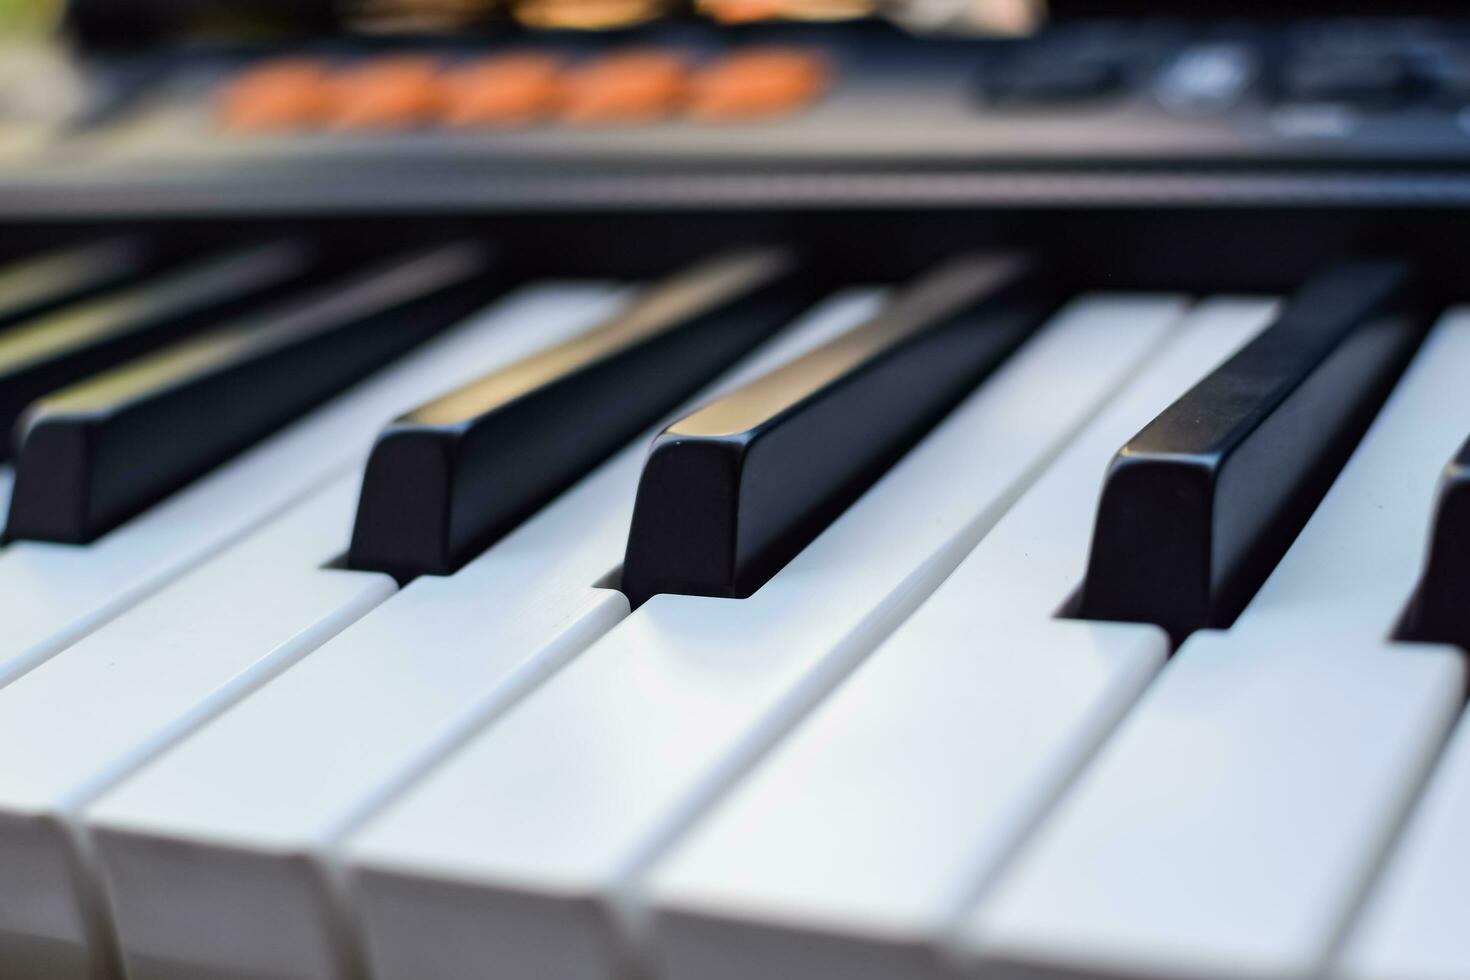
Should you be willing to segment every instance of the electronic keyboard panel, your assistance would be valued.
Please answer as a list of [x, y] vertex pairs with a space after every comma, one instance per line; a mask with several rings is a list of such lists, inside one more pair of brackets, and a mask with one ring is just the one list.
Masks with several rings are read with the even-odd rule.
[[1023, 38], [914, 34], [884, 22], [764, 22], [720, 25], [709, 20], [657, 19], [600, 33], [562, 29], [311, 37], [271, 43], [235, 37], [134, 49], [87, 48], [70, 58], [45, 45], [6, 48], [0, 102], [0, 205], [13, 215], [164, 214], [538, 208], [933, 206], [1061, 200], [1091, 205], [1464, 203], [1470, 193], [1460, 171], [1470, 155], [1470, 27], [1459, 20], [1407, 16], [1257, 20], [1188, 19], [1157, 10], [1151, 17], [1061, 19]]
[[1470, 946], [1455, 910], [1470, 906], [1464, 651], [1470, 623], [1460, 551], [1470, 312], [1416, 261], [1382, 253], [1347, 256], [1274, 296], [1097, 289], [1032, 249], [960, 252], [896, 282], [837, 278], [788, 241], [732, 242], [644, 279], [526, 278], [493, 240], [462, 236], [364, 254], [300, 233], [198, 256], [115, 237], [22, 254], [5, 268], [0, 391], [19, 419], [2, 471], [9, 508], [0, 572], [0, 975], [28, 980], [567, 978], [714, 980], [743, 978], [1234, 977], [1430, 980], [1470, 974]]

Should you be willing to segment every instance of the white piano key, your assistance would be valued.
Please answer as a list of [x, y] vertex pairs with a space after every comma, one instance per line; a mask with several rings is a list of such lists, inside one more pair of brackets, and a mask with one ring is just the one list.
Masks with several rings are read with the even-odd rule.
[[[1085, 574], [1090, 525], [1104, 474], [1119, 445], [1268, 323], [1274, 308], [1268, 301], [1229, 300], [1197, 306], [1174, 331], [1167, 345], [1102, 411], [920, 609], [906, 622], [660, 865], [652, 879], [660, 975], [676, 980], [777, 976], [921, 978], [940, 972], [948, 932], [974, 895], [1134, 699], [1168, 654], [1167, 638], [1156, 627], [1072, 622], [1052, 618]], [[1105, 336], [1139, 316], [1138, 308], [1123, 302], [1096, 315], [1092, 327]]]
[[1370, 898], [1348, 936], [1334, 975], [1357, 980], [1461, 980], [1470, 975], [1470, 929], [1466, 929], [1466, 913], [1470, 908], [1470, 849], [1465, 839], [1470, 822], [1470, 719], [1462, 719], [1447, 751], [1437, 765], [1425, 795], [1416, 806], [1403, 837], [1396, 844], [1386, 871], [1370, 892]]
[[605, 285], [542, 286], [520, 292], [421, 349], [86, 547], [22, 541], [0, 550], [0, 621], [6, 625], [0, 640], [0, 685], [6, 684], [233, 541], [308, 492], [361, 464], [380, 425], [427, 397], [586, 328], [616, 308], [621, 294]]
[[1436, 329], [1326, 498], [1262, 590], [1230, 631], [1191, 637], [979, 906], [966, 928], [978, 976], [1011, 970], [1027, 976], [1317, 977], [1442, 743], [1462, 700], [1466, 673], [1459, 653], [1444, 647], [1392, 643], [1387, 639], [1415, 583], [1439, 471], [1461, 441], [1470, 398], [1460, 375], [1470, 348], [1470, 315], [1451, 315]]
[[[451, 577], [422, 577], [104, 798], [88, 813], [105, 873], [124, 960], [134, 980], [205, 977], [338, 978], [355, 976], [355, 962], [335, 888], [334, 847], [339, 838], [473, 731], [627, 615], [624, 596], [600, 585], [619, 564], [647, 438], [638, 441]], [[877, 290], [852, 290], [833, 297], [734, 370], [714, 390], [734, 384], [832, 338], [873, 312], [881, 296]]]
[[348, 843], [372, 969], [385, 980], [430, 975], [448, 980], [479, 975], [490, 961], [502, 977], [608, 978], [633, 969], [639, 916], [634, 893], [641, 871], [734, 779], [896, 626], [960, 561], [1067, 439], [1166, 333], [1178, 305], [1162, 298], [1138, 305], [1138, 316], [1104, 331], [1091, 315], [1113, 301], [1082, 302], [1048, 326], [753, 597], [744, 600], [658, 595], [465, 747]]
[[104, 925], [88, 912], [97, 905], [78, 813], [80, 807], [203, 722], [355, 620], [394, 591], [394, 581], [386, 575], [324, 568], [346, 548], [359, 482], [354, 474], [338, 481], [0, 690], [0, 866], [8, 870], [0, 880], [0, 972], [8, 978], [91, 978], [108, 965]]

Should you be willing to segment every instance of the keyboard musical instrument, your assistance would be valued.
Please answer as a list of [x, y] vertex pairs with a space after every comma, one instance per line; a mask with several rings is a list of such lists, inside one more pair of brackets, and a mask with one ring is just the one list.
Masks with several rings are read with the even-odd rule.
[[71, 49], [28, 27], [0, 48], [0, 653], [0, 979], [13, 980], [1457, 980], [1470, 976], [1470, 560], [1470, 224], [1470, 24], [1451, 7], [1309, 11], [1126, 4], [793, 0], [276, 3], [73, 0], [60, 15]]

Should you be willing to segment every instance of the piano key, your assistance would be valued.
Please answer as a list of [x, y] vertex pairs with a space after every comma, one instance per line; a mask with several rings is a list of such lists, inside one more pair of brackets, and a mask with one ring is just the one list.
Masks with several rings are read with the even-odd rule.
[[1470, 586], [1470, 565], [1465, 556], [1467, 549], [1467, 504], [1470, 498], [1470, 440], [1466, 440], [1448, 465], [1440, 481], [1435, 516], [1431, 528], [1426, 566], [1400, 629], [1402, 639], [1455, 644], [1470, 649], [1470, 620], [1464, 599]]
[[546, 286], [516, 293], [382, 372], [85, 547], [22, 540], [0, 551], [0, 618], [7, 626], [0, 644], [0, 686], [10, 681], [154, 591], [331, 478], [361, 465], [382, 422], [429, 396], [589, 326], [618, 306], [618, 294], [605, 286]]
[[[87, 859], [76, 814], [89, 800], [378, 603], [395, 589], [390, 577], [326, 567], [345, 551], [360, 480], [350, 467], [329, 486], [61, 652], [0, 691], [0, 729], [17, 733], [8, 743], [17, 757], [0, 781], [0, 853], [13, 858], [9, 866], [23, 868], [24, 902], [0, 885], [0, 970], [24, 963], [50, 977], [91, 977], [106, 964], [107, 944], [101, 923], [87, 911], [100, 903], [89, 876], [71, 873]], [[74, 739], [63, 734], [44, 741], [25, 737], [48, 717], [86, 717], [87, 723]], [[440, 272], [477, 273], [474, 252]], [[513, 311], [556, 338], [556, 323], [535, 322], [533, 306]], [[584, 304], [584, 309], [605, 315], [604, 303]]]
[[[325, 567], [344, 550], [359, 484], [351, 472], [1, 690], [0, 695], [0, 863], [8, 872], [0, 882], [0, 971], [7, 976], [90, 979], [110, 967], [104, 923], [89, 911], [100, 906], [91, 875], [76, 872], [87, 860], [77, 813], [88, 801], [386, 598], [396, 587], [389, 576]], [[63, 718], [77, 719], [76, 725], [56, 725]]]
[[9, 325], [28, 316], [37, 316], [65, 303], [85, 298], [102, 289], [119, 284], [146, 269], [151, 253], [142, 240], [121, 238], [59, 249], [16, 259], [0, 268], [0, 326]]
[[[230, 315], [307, 273], [311, 256], [302, 243], [287, 240], [216, 255], [151, 278], [138, 285], [113, 291], [0, 331], [0, 433], [10, 433], [28, 403], [54, 389], [148, 351], [206, 325], [212, 319]], [[0, 440], [0, 458], [8, 457], [12, 448], [8, 439]]]
[[349, 566], [387, 572], [402, 580], [421, 574], [448, 574], [654, 422], [787, 322], [816, 296], [788, 252], [775, 248], [727, 253], [692, 266], [655, 285], [599, 329], [479, 379], [411, 411], [381, 433], [367, 467], [349, 558]]
[[1362, 261], [1341, 264], [1313, 278], [1289, 300], [1276, 324], [1151, 421], [1120, 450], [1111, 467], [1099, 502], [1090, 559], [1076, 614], [1083, 619], [1148, 622], [1163, 626], [1177, 642], [1198, 628], [1228, 626], [1276, 564], [1351, 451], [1422, 334], [1413, 312], [1409, 271], [1402, 263]]
[[17, 477], [6, 533], [8, 538], [86, 543], [483, 305], [495, 287], [486, 251], [468, 242], [404, 254], [237, 321], [215, 328], [41, 398], [26, 413], [18, 452]]
[[900, 454], [1025, 339], [1056, 303], [1043, 272], [1027, 258], [971, 256], [956, 260], [917, 282], [864, 327], [674, 423], [654, 442], [641, 479], [625, 559], [622, 588], [635, 608], [658, 593], [735, 597], [748, 597], [819, 532]]
[[372, 969], [384, 980], [428, 974], [448, 980], [478, 975], [491, 955], [507, 977], [574, 976], [591, 980], [619, 976], [636, 954], [640, 875], [732, 782], [915, 608], [992, 526], [1022, 489], [1167, 332], [1166, 320], [1144, 316], [1113, 333], [1093, 329], [1087, 316], [1071, 315], [1044, 329], [754, 596], [743, 599], [664, 595], [650, 600], [463, 748], [344, 844]]
[[[1162, 664], [1169, 645], [1154, 626], [1086, 623], [1054, 619], [1086, 570], [1088, 527], [1108, 463], [1121, 441], [1268, 325], [1275, 307], [1266, 300], [1214, 300], [1192, 309], [1171, 329], [1168, 341], [1109, 402], [923, 605], [657, 866], [646, 889], [654, 906], [659, 975], [667, 980], [717, 980], [753, 976], [926, 978], [941, 972], [947, 936], [955, 920]], [[1182, 304], [1116, 299], [1076, 310], [1100, 341], [1147, 321], [1170, 323]]]
[[1466, 676], [1461, 654], [1447, 647], [1396, 644], [1389, 639], [1412, 585], [1438, 470], [1462, 436], [1470, 401], [1458, 368], [1470, 351], [1470, 319], [1461, 311], [1436, 328], [1301, 535], [1229, 633], [1199, 632], [1187, 642], [981, 904], [965, 928], [978, 975], [1015, 968], [1058, 976], [1319, 976], [1461, 707]]
[[1394, 846], [1388, 866], [1372, 889], [1367, 903], [1351, 929], [1331, 975], [1352, 980], [1458, 980], [1470, 974], [1470, 937], [1464, 927], [1464, 910], [1470, 906], [1470, 849], [1464, 842], [1465, 827], [1470, 819], [1470, 722], [1463, 717], [1421, 800], [1417, 803], [1408, 826]]
[[[356, 963], [337, 889], [336, 842], [465, 738], [567, 662], [629, 612], [625, 597], [605, 584], [621, 555], [649, 432], [450, 577], [422, 577], [112, 792], [87, 814], [105, 871], [124, 960], [139, 980], [177, 969], [192, 975], [355, 978]], [[742, 383], [833, 338], [874, 312], [876, 291], [858, 290], [836, 295], [750, 357], [702, 398]], [[270, 942], [261, 942], [253, 924], [263, 909], [274, 910]]]

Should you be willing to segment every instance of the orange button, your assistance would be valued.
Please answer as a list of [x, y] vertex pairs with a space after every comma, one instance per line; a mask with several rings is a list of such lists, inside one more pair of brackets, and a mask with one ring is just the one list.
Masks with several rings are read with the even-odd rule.
[[800, 50], [770, 48], [748, 50], [734, 54], [697, 72], [690, 81], [687, 107], [690, 115], [700, 120], [713, 122], [734, 121], [788, 114], [806, 107], [825, 90], [831, 75], [826, 61], [818, 55]]
[[569, 72], [564, 80], [561, 117], [568, 123], [585, 125], [608, 124], [630, 124], [654, 122], [679, 110], [682, 103], [688, 74], [684, 59], [674, 54], [654, 51], [620, 53], [599, 59]]
[[459, 127], [522, 125], [540, 120], [551, 114], [558, 104], [561, 85], [561, 61], [554, 56], [527, 53], [493, 57], [464, 67], [444, 76], [442, 118], [447, 125]]
[[404, 56], [377, 59], [337, 73], [332, 82], [331, 124], [342, 129], [403, 129], [434, 122], [439, 117], [444, 95], [443, 78], [437, 61], [426, 58]]
[[712, 19], [721, 24], [741, 24], [781, 19], [787, 8], [786, 0], [697, 0], [696, 8], [699, 13]]
[[526, 26], [539, 29], [602, 30], [633, 26], [660, 18], [670, 13], [671, 0], [515, 0], [512, 7], [515, 18]]
[[330, 103], [328, 71], [323, 63], [304, 59], [267, 62], [242, 72], [220, 90], [216, 107], [219, 120], [226, 128], [244, 132], [295, 130], [321, 125], [328, 112]]

